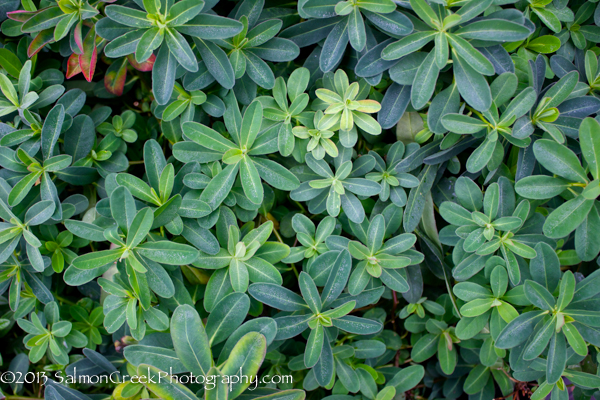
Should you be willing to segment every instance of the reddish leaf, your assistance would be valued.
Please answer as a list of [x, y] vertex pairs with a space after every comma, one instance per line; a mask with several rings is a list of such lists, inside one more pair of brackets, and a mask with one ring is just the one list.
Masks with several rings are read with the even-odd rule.
[[117, 60], [110, 65], [106, 72], [104, 79], [104, 84], [107, 91], [117, 96], [122, 96], [126, 80], [127, 70], [127, 60], [123, 58], [121, 62]]
[[45, 30], [40, 31], [35, 37], [31, 43], [28, 48], [27, 53], [30, 58], [42, 49], [45, 45], [49, 43], [54, 42], [54, 28], [50, 28]]
[[21, 22], [25, 22], [35, 15], [38, 11], [32, 11], [19, 10], [15, 11], [7, 12], [7, 17], [12, 20]]
[[136, 62], [135, 58], [132, 54], [127, 56], [127, 58], [132, 66], [139, 71], [146, 72], [151, 71], [153, 67], [154, 63], [157, 57], [153, 54], [145, 61], [141, 63]]
[[80, 73], [81, 69], [79, 63], [79, 55], [73, 53], [69, 58], [68, 60], [66, 78], [69, 79], [74, 76]]
[[74, 31], [74, 39], [76, 44], [80, 51], [80, 54], [84, 52], [83, 47], [82, 28], [83, 24], [81, 20], [80, 22], [76, 24]]
[[89, 82], [91, 82], [93, 77], [97, 61], [96, 35], [95, 26], [90, 29], [83, 42], [83, 53], [79, 57], [79, 64], [82, 72], [85, 78]]

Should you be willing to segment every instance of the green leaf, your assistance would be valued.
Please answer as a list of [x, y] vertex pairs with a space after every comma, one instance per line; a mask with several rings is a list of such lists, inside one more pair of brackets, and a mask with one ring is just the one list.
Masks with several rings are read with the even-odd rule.
[[152, 70], [152, 91], [158, 104], [161, 105], [167, 104], [171, 96], [173, 90], [178, 62], [177, 58], [170, 52], [170, 46], [166, 45], [160, 47], [154, 64]]
[[569, 187], [569, 181], [561, 178], [542, 175], [531, 176], [525, 177], [516, 182], [515, 189], [517, 193], [525, 198], [539, 200], [549, 199], [559, 195]]
[[42, 31], [53, 27], [57, 25], [59, 21], [64, 15], [63, 11], [58, 7], [48, 7], [42, 10], [41, 10], [32, 17], [30, 18], [22, 25], [21, 30], [24, 33], [33, 33]]
[[362, 51], [366, 44], [366, 35], [364, 21], [361, 13], [358, 7], [353, 7], [352, 12], [348, 16], [348, 31], [349, 41], [351, 45], [354, 49], [358, 51]]
[[170, 322], [171, 332], [174, 347], [178, 357], [188, 370], [195, 375], [202, 375], [206, 376], [212, 364], [212, 356], [208, 338], [201, 320], [196, 310], [189, 305], [180, 305], [174, 312]]
[[73, 266], [78, 269], [87, 270], [101, 267], [105, 265], [113, 263], [121, 257], [123, 253], [123, 249], [114, 249], [112, 250], [106, 250], [93, 252], [81, 255], [74, 259], [72, 263]]
[[35, 204], [28, 209], [25, 215], [24, 224], [30, 226], [40, 225], [49, 219], [53, 214], [55, 210], [55, 203], [51, 200], [47, 200], [45, 201], [41, 201]]
[[270, 67], [259, 57], [250, 51], [245, 51], [244, 55], [246, 59], [246, 71], [249, 77], [257, 84], [262, 87], [266, 89], [272, 89], [274, 85], [275, 79], [274, 75]]
[[56, 24], [56, 28], [54, 28], [54, 41], [58, 41], [65, 37], [69, 32], [73, 26], [77, 21], [77, 13], [73, 13], [70, 15], [66, 16], [62, 19]]
[[480, 132], [482, 130], [487, 128], [487, 124], [482, 121], [465, 115], [457, 114], [446, 114], [442, 119], [442, 123], [445, 128], [450, 131], [455, 133], [462, 134], [472, 134]]
[[399, 394], [407, 391], [413, 388], [418, 385], [425, 375], [425, 371], [422, 365], [412, 365], [402, 369], [396, 373], [392, 379], [388, 382], [388, 386], [394, 386]]
[[494, 298], [487, 298], [485, 299], [479, 299], [473, 300], [467, 303], [461, 307], [460, 311], [463, 316], [470, 317], [475, 317], [480, 315], [486, 312], [491, 309]]
[[547, 360], [547, 382], [552, 384], [557, 382], [560, 378], [566, 366], [567, 356], [566, 340], [562, 332], [557, 332], [555, 331], [550, 342]]
[[573, 231], [584, 221], [590, 210], [594, 205], [594, 200], [585, 199], [583, 196], [579, 196], [564, 203], [552, 212], [547, 218], [544, 224], [543, 229], [545, 235], [550, 238], [561, 238], [566, 236]]
[[548, 109], [559, 106], [565, 99], [567, 99], [574, 89], [578, 81], [579, 75], [577, 71], [572, 71], [564, 76], [555, 84], [548, 90], [544, 96], [550, 99], [546, 105], [545, 103], [545, 109]]
[[336, 308], [323, 312], [322, 315], [329, 318], [335, 319], [340, 318], [344, 316], [349, 314], [355, 307], [356, 305], [356, 301], [349, 301]]
[[412, 8], [419, 17], [427, 24], [434, 29], [442, 23], [432, 8], [423, 0], [410, 0], [410, 4]]
[[575, 279], [573, 273], [570, 271], [566, 271], [561, 281], [559, 293], [559, 296], [557, 300], [556, 306], [559, 311], [561, 311], [565, 309], [573, 299], [575, 287]]
[[566, 147], [552, 140], [543, 139], [535, 142], [533, 147], [536, 158], [540, 164], [553, 173], [571, 181], [576, 182], [587, 183], [587, 177], [576, 155]]
[[582, 356], [586, 356], [588, 352], [587, 345], [585, 341], [577, 329], [573, 324], [567, 323], [562, 328], [562, 332], [566, 338], [569, 344], [573, 349], [576, 353]]
[[502, 115], [501, 123], [504, 123], [514, 117], [519, 118], [524, 115], [532, 108], [535, 103], [537, 96], [533, 88], [530, 87], [518, 94], [508, 105], [506, 109]]
[[41, 145], [44, 158], [45, 160], [53, 156], [54, 148], [58, 140], [62, 127], [65, 116], [65, 111], [63, 105], [59, 104], [52, 108], [45, 119], [42, 129], [41, 136]]
[[449, 55], [448, 40], [448, 36], [444, 33], [439, 33], [435, 39], [435, 58], [436, 64], [440, 69], [445, 67], [447, 63]]
[[559, 38], [551, 35], [547, 35], [545, 36], [541, 36], [530, 40], [526, 47], [530, 50], [538, 53], [547, 54], [552, 53], [556, 51], [561, 47], [561, 43]]
[[123, 25], [135, 28], [150, 28], [152, 25], [152, 21], [148, 19], [145, 12], [126, 7], [121, 6], [117, 5], [110, 5], [105, 8], [106, 16], [110, 19]]
[[535, 330], [532, 335], [525, 348], [522, 355], [525, 360], [531, 360], [537, 358], [547, 347], [555, 330], [556, 322], [556, 318], [547, 318], [538, 323]]
[[415, 109], [422, 109], [430, 99], [434, 91], [440, 70], [435, 61], [435, 52], [430, 52], [418, 69], [415, 76], [411, 92], [411, 96], [412, 104]]
[[529, 301], [536, 306], [544, 310], [552, 310], [555, 305], [555, 300], [551, 293], [543, 286], [536, 282], [530, 280], [526, 280], [524, 284], [525, 289], [525, 293]]
[[284, 167], [274, 161], [263, 158], [253, 157], [252, 160], [257, 169], [260, 176], [265, 182], [274, 187], [281, 190], [291, 191], [297, 188], [301, 185], [297, 177]]
[[239, 164], [233, 164], [228, 166], [216, 175], [207, 186], [202, 193], [200, 199], [208, 204], [214, 210], [220, 205], [227, 196], [232, 188], [239, 169]]
[[411, 353], [411, 357], [414, 362], [420, 363], [428, 359], [434, 355], [437, 351], [439, 336], [428, 333], [421, 337], [415, 344], [412, 349]]
[[472, 369], [469, 373], [464, 383], [463, 390], [464, 388], [465, 393], [473, 395], [481, 391], [485, 386], [490, 376], [490, 369], [483, 365], [479, 364]]
[[503, 41], [514, 42], [526, 39], [530, 34], [529, 30], [524, 26], [512, 21], [497, 19], [486, 19], [488, 20], [477, 21], [469, 24], [459, 29], [454, 34], [466, 39], [488, 40], [495, 41], [501, 37]]
[[500, 333], [496, 340], [496, 347], [502, 349], [508, 349], [517, 346], [527, 340], [532, 333], [535, 325], [544, 315], [542, 311], [529, 311], [520, 315], [509, 323]]
[[137, 375], [146, 379], [139, 379], [144, 382], [145, 387], [160, 398], [167, 399], [198, 400], [194, 393], [185, 386], [177, 381], [176, 380], [166, 379], [165, 375], [169, 376], [168, 373], [162, 371], [155, 367], [145, 364], [140, 364], [137, 368]]
[[156, 368], [166, 371], [173, 371], [173, 373], [178, 373], [186, 371], [186, 367], [182, 365], [174, 350], [160, 347], [141, 345], [133, 345], [124, 350], [124, 355], [128, 362], [135, 366], [138, 366], [142, 364], [148, 364]]
[[198, 64], [190, 46], [184, 37], [176, 30], [171, 28], [166, 28], [165, 41], [169, 48], [169, 51], [181, 66], [190, 72], [194, 72], [198, 71]]
[[154, 218], [153, 211], [149, 208], [144, 208], [137, 213], [130, 226], [128, 232], [127, 239], [126, 243], [128, 247], [133, 248], [137, 247], [145, 238], [151, 229]]
[[309, 337], [307, 341], [306, 348], [304, 354], [304, 363], [307, 368], [312, 368], [318, 361], [322, 351], [324, 338], [325, 335], [323, 327], [321, 324], [317, 324], [316, 328], [311, 330]]
[[[352, 260], [348, 250], [342, 250], [337, 256], [330, 271], [321, 294], [321, 299], [324, 307], [327, 307], [337, 299], [343, 290], [348, 280], [352, 265]], [[319, 227], [323, 224], [323, 220], [319, 226]]]
[[382, 325], [380, 322], [365, 318], [357, 317], [349, 315], [333, 320], [333, 325], [349, 333], [361, 335], [366, 335], [373, 334], [378, 332], [382, 329]]
[[18, 57], [9, 50], [3, 47], [0, 51], [0, 66], [6, 70], [8, 74], [15, 78], [19, 78], [20, 72], [22, 68], [22, 63]]
[[170, 7], [167, 16], [167, 25], [171, 27], [178, 27], [183, 24], [192, 19], [202, 10], [205, 4], [205, 1], [187, 0], [183, 0], [176, 3]]
[[246, 293], [230, 293], [217, 304], [209, 316], [206, 325], [206, 333], [209, 339], [209, 343], [212, 345], [225, 341], [230, 334], [244, 321], [250, 307], [250, 301]]
[[600, 380], [597, 376], [587, 373], [570, 369], [564, 370], [564, 375], [570, 380], [578, 385], [582, 386], [586, 388], [597, 388], [600, 384]]
[[232, 287], [237, 292], [244, 292], [248, 289], [249, 279], [248, 270], [245, 264], [240, 260], [233, 258], [231, 261], [229, 269], [229, 273]]
[[122, 186], [116, 188], [112, 193], [110, 199], [112, 217], [113, 217], [123, 232], [127, 232], [136, 214], [136, 209], [133, 197], [127, 187]]
[[549, 10], [539, 7], [531, 7], [532, 11], [538, 16], [543, 23], [556, 33], [560, 32], [561, 28], [561, 23], [557, 16]]
[[158, 197], [154, 194], [149, 186], [144, 181], [137, 177], [126, 173], [122, 173], [117, 175], [116, 179], [117, 183], [125, 187], [134, 196], [144, 201], [152, 203], [156, 205], [160, 205]]
[[214, 130], [195, 122], [185, 122], [183, 125], [184, 135], [202, 146], [215, 151], [224, 153], [232, 149], [236, 148], [235, 144], [230, 141]]
[[[241, 338], [232, 350], [228, 359], [221, 369], [221, 373], [226, 376], [232, 376], [236, 374], [240, 374], [256, 378], [260, 367], [265, 357], [266, 353], [267, 345], [265, 336], [257, 332], [250, 332]], [[233, 383], [230, 388], [232, 390], [228, 393], [229, 398], [234, 398], [240, 395], [245, 389], [249, 387], [251, 383], [251, 379], [246, 380], [242, 379], [237, 383]]]
[[204, 40], [194, 37], [194, 41], [203, 61], [205, 62], [207, 68], [211, 74], [217, 81], [220, 84], [224, 87], [229, 89], [233, 88], [235, 81], [235, 75], [233, 69], [225, 52], [212, 42]]
[[155, 0], [143, 0], [143, 7], [149, 15], [150, 14], [156, 14], [160, 12], [161, 10], [161, 4]]
[[592, 118], [585, 118], [581, 124], [579, 130], [579, 137], [582, 153], [584, 158], [587, 163], [591, 173], [594, 179], [600, 179], [600, 123]]
[[266, 283], [255, 283], [249, 286], [248, 291], [252, 297], [259, 301], [279, 310], [286, 311], [298, 311], [307, 310], [308, 306], [302, 297], [288, 289], [276, 284]]
[[264, 195], [264, 191], [262, 185], [258, 170], [250, 157], [244, 156], [240, 163], [240, 177], [245, 194], [251, 202], [258, 205], [262, 203]]
[[[135, 54], [135, 58], [136, 62], [141, 63], [146, 61], [151, 56], [153, 51], [159, 47], [163, 42], [165, 36], [164, 31], [159, 29], [158, 27], [147, 29], [137, 44]], [[172, 111], [167, 112], [167, 117], [170, 118], [173, 113]], [[165, 118], [166, 121], [171, 120], [166, 118]]]
[[452, 55], [455, 77], [458, 89], [461, 95], [469, 105], [479, 111], [484, 112], [490, 108], [492, 101], [491, 91], [489, 86], [483, 75], [470, 66], [469, 62], [459, 55], [453, 50]]
[[316, 314], [320, 313], [322, 308], [321, 298], [318, 291], [316, 286], [312, 278], [306, 272], [302, 271], [298, 279], [299, 287], [305, 302], [307, 303], [313, 313]]
[[137, 252], [141, 255], [159, 263], [170, 265], [184, 265], [193, 263], [198, 257], [198, 250], [188, 245], [167, 241], [160, 241], [156, 242], [147, 242], [141, 245], [136, 248]]
[[403, 226], [406, 232], [411, 232], [415, 230], [421, 219], [426, 202], [426, 195], [432, 188], [437, 171], [437, 167], [432, 165], [425, 165], [418, 177], [419, 181], [419, 185], [411, 189], [405, 208], [404, 215]]
[[[229, 389], [228, 387], [228, 383], [225, 382], [225, 380], [221, 380], [217, 378], [214, 383], [214, 385], [207, 385], [205, 392], [205, 400], [216, 400], [227, 399]], [[217, 377], [221, 376], [221, 372], [215, 367], [212, 367], [208, 372], [207, 378], [211, 376]]]
[[80, 221], [68, 219], [64, 221], [66, 227], [68, 231], [81, 238], [93, 241], [100, 242], [105, 240], [104, 233], [103, 235], [104, 229], [96, 225]]
[[472, 68], [477, 72], [484, 75], [494, 75], [494, 68], [491, 62], [477, 50], [468, 42], [466, 40], [459, 36], [451, 34], [447, 34], [448, 40], [454, 52], [458, 55], [461, 60], [464, 60], [468, 66]]
[[0, 78], [0, 88], [5, 97], [16, 107], [18, 107], [20, 103], [19, 100], [18, 95], [12, 83], [7, 76], [3, 75]]
[[[209, 40], [230, 38], [241, 32], [243, 28], [243, 24], [237, 20], [207, 13], [201, 13], [190, 20], [184, 23], [179, 24], [176, 28], [181, 33], [202, 39]], [[179, 14], [185, 18], [186, 13]]]
[[544, 242], [536, 244], [535, 249], [537, 256], [531, 260], [529, 266], [531, 275], [534, 281], [543, 286], [552, 294], [558, 285], [561, 275], [559, 258], [553, 248]]
[[424, 32], [416, 32], [389, 45], [382, 50], [381, 57], [385, 60], [395, 60], [415, 52], [422, 48], [427, 44], [435, 39], [437, 32], [435, 31], [426, 31]]
[[458, 359], [458, 355], [455, 347], [453, 345], [450, 349], [446, 337], [446, 333], [440, 336], [438, 343], [438, 349], [437, 354], [441, 369], [445, 374], [449, 375], [453, 373], [455, 369]]
[[459, 226], [466, 225], [474, 225], [475, 223], [472, 218], [471, 213], [466, 209], [460, 205], [456, 203], [447, 201], [441, 204], [439, 210], [440, 214], [445, 220], [451, 224]]

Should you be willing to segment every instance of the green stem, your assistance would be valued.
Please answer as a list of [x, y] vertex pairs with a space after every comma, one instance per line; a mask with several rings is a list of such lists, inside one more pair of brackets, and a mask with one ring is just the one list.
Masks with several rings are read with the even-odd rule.
[[[54, 296], [57, 300], [70, 305], [75, 305], [76, 303], [64, 298], [60, 296], [55, 293], [54, 292]], [[6, 398], [8, 399], [10, 396]]]
[[445, 267], [442, 265], [442, 270], [444, 274], [444, 278], [447, 290], [454, 308], [459, 318], [463, 318], [462, 317], [456, 304], [454, 296], [449, 284], [447, 276]]
[[274, 227], [273, 232], [277, 238], [280, 243], [285, 244], [282, 239], [278, 231]]
[[299, 278], [299, 274], [296, 268], [294, 263], [292, 263], [291, 266], [292, 269], [295, 274], [295, 275], [297, 279]]
[[306, 214], [307, 212], [305, 208], [300, 202], [296, 201], [294, 201], [295, 205], [296, 203], [300, 209], [301, 209], [303, 214]]

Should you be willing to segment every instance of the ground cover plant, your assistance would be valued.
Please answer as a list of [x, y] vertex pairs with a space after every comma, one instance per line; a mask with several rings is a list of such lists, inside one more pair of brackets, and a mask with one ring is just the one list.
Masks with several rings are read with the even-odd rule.
[[597, 0], [0, 0], [0, 397], [9, 400], [137, 400], [150, 398], [223, 400], [582, 399], [600, 398], [600, 133], [600, 5]]

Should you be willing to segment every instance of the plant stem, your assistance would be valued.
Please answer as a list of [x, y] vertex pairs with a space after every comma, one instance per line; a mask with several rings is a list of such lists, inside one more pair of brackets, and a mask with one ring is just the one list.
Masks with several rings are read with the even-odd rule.
[[[71, 305], [75, 305], [76, 303], [62, 297], [55, 293], [54, 292], [54, 297], [58, 300], [64, 303]], [[8, 397], [7, 398], [8, 400]]]
[[299, 274], [296, 268], [294, 263], [290, 264], [293, 271], [297, 279], [299, 278]]
[[307, 213], [305, 208], [300, 202], [296, 201], [293, 202], [301, 209], [303, 214], [306, 214]]
[[285, 244], [282, 239], [278, 231], [276, 230], [278, 229], [273, 228], [273, 232], [277, 238], [280, 243]]

